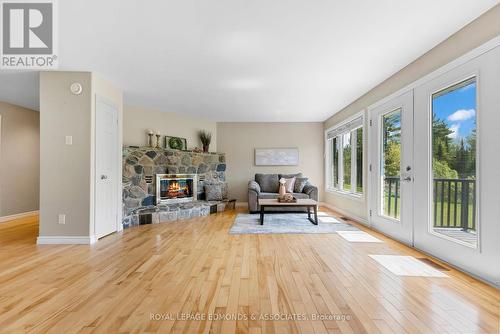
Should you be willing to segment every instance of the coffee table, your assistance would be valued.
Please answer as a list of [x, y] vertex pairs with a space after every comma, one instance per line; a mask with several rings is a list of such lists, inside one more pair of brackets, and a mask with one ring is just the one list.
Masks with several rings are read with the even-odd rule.
[[[308, 220], [314, 225], [318, 225], [318, 221], [317, 212], [318, 202], [314, 200], [310, 199], [298, 199], [297, 202], [292, 203], [288, 203], [280, 202], [276, 199], [259, 199], [258, 201], [260, 208], [260, 224], [263, 225], [264, 223], [265, 208], [270, 207], [288, 207], [292, 208], [301, 207], [307, 207]], [[314, 214], [314, 219], [311, 218], [311, 208], [313, 208]]]

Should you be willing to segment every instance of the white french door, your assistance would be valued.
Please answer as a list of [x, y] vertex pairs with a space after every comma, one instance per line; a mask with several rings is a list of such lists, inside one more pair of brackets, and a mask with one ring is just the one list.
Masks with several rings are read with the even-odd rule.
[[394, 238], [407, 244], [412, 244], [413, 240], [412, 170], [413, 152], [413, 93], [410, 91], [380, 106], [369, 110], [370, 124], [369, 138], [370, 146], [369, 156], [370, 174], [370, 222], [373, 227]]
[[498, 176], [500, 165], [498, 146], [500, 135], [498, 129], [500, 122], [500, 46], [421, 85], [414, 90], [415, 98], [415, 133], [419, 134], [414, 143], [415, 165], [414, 172], [415, 179], [414, 190], [415, 222], [414, 246], [479, 276], [500, 284], [500, 259], [499, 194], [500, 184]]
[[453, 68], [434, 75], [400, 96], [368, 110], [370, 121], [369, 144], [370, 184], [369, 197], [370, 223], [372, 227], [400, 241], [413, 246], [480, 277], [500, 286], [500, 204], [500, 177], [500, 156], [498, 148], [500, 139], [500, 47], [496, 47]]

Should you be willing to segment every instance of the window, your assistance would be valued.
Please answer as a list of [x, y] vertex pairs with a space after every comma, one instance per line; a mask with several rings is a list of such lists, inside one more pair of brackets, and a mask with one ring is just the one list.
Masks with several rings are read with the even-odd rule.
[[327, 163], [327, 189], [331, 191], [339, 191], [359, 195], [363, 193], [363, 116], [359, 116], [354, 119], [344, 124], [326, 131]]
[[[339, 157], [340, 139], [336, 137], [332, 139], [333, 156], [332, 154], [333, 161], [332, 159], [332, 166], [338, 166]], [[339, 179], [338, 168], [329, 168], [332, 172], [333, 178], [332, 182], [333, 188], [338, 188], [338, 181]]]
[[347, 191], [351, 190], [351, 173], [352, 169], [351, 160], [352, 156], [351, 155], [352, 151], [351, 140], [351, 132], [343, 134], [342, 142], [343, 152], [343, 189]]

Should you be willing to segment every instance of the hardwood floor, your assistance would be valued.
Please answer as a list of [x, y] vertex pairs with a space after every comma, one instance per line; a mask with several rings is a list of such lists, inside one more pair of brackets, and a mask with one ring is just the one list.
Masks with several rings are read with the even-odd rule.
[[[229, 235], [228, 231], [237, 212], [228, 212], [198, 219], [132, 228], [103, 239], [93, 246], [71, 245], [35, 245], [38, 227], [36, 217], [0, 224], [0, 333], [44, 332], [59, 333], [166, 333], [170, 332], [313, 333], [499, 333], [499, 294], [497, 290], [444, 265], [448, 278], [404, 277], [394, 275], [368, 256], [372, 254], [410, 255], [419, 258], [428, 257], [381, 235], [364, 229], [385, 243], [351, 243], [336, 234], [316, 235]], [[344, 320], [311, 320], [311, 315], [344, 315]], [[280, 314], [296, 320], [265, 321], [260, 315]], [[189, 321], [166, 319], [187, 314], [203, 319]], [[227, 315], [227, 321], [208, 319], [213, 314]]]

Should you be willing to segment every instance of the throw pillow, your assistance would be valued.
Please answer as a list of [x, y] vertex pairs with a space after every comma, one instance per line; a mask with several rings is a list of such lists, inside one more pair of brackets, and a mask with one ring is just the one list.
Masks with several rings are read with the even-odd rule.
[[204, 186], [205, 190], [205, 196], [207, 201], [221, 201], [223, 198], [222, 192], [222, 188], [221, 184], [210, 184]]
[[227, 182], [219, 181], [215, 181], [215, 180], [213, 181], [205, 181], [203, 185], [203, 187], [207, 185], [220, 185], [221, 187], [222, 197], [223, 199], [227, 199], [228, 197], [228, 186]]
[[260, 185], [261, 189], [262, 192], [277, 193], [279, 190], [279, 181], [278, 174], [262, 174], [258, 173], [256, 174], [255, 175], [255, 181]]
[[283, 178], [287, 178], [286, 179], [294, 177], [299, 178], [303, 177], [302, 173], [296, 173], [292, 174], [278, 174], [279, 179]]
[[302, 193], [303, 190], [305, 186], [308, 182], [308, 178], [300, 177], [301, 178], [296, 178], [295, 182], [294, 191], [296, 193]]
[[294, 191], [294, 187], [296, 178], [294, 177], [287, 179], [285, 177], [285, 188], [287, 193], [293, 193]]
[[222, 182], [224, 183], [221, 183], [221, 187], [222, 195], [223, 199], [228, 199], [228, 184], [226, 182]]

